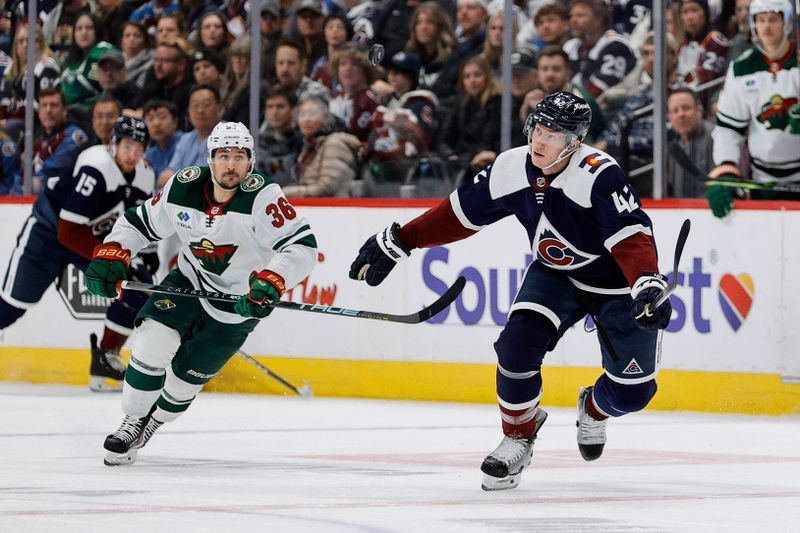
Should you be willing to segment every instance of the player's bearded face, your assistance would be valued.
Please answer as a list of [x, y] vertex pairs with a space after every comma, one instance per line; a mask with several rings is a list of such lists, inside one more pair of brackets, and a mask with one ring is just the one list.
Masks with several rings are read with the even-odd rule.
[[129, 173], [134, 171], [136, 164], [140, 161], [144, 154], [144, 147], [142, 143], [125, 138], [118, 140], [115, 150], [115, 158], [118, 165], [123, 173]]
[[214, 167], [214, 175], [217, 180], [225, 186], [229, 187], [233, 187], [239, 184], [249, 173], [250, 157], [246, 150], [238, 148], [231, 148], [229, 149], [217, 149], [214, 153], [212, 164]]
[[537, 123], [530, 135], [530, 141], [529, 146], [532, 160], [534, 165], [540, 168], [545, 168], [556, 160], [568, 143], [565, 133], [556, 131], [543, 126]]

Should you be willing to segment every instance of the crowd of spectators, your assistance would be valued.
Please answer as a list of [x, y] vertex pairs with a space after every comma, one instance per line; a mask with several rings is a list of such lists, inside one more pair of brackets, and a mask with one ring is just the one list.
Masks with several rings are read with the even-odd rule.
[[[82, 149], [109, 141], [110, 124], [122, 114], [144, 119], [153, 138], [147, 156], [161, 186], [175, 170], [190, 165], [205, 165], [205, 140], [218, 120], [248, 122], [251, 91], [259, 91], [257, 166], [278, 181], [290, 196], [351, 196], [393, 194], [417, 180], [438, 180], [442, 186], [427, 190], [442, 196], [495, 158], [500, 149], [502, 57], [504, 21], [502, 0], [261, 0], [259, 35], [250, 36], [250, 2], [235, 0], [40, 0], [35, 65], [26, 65], [27, 1], [8, 0], [0, 24], [0, 142], [3, 159], [2, 194], [34, 193], [68, 167]], [[513, 13], [512, 90], [513, 144], [525, 143], [521, 130], [527, 114], [545, 95], [565, 89], [584, 97], [594, 109], [588, 142], [614, 155], [627, 172], [652, 163], [653, 115], [635, 112], [653, 101], [654, 48], [649, 0], [516, 0]], [[668, 5], [669, 133], [705, 171], [711, 170], [711, 132], [718, 87], [697, 92], [703, 84], [725, 75], [729, 63], [752, 45], [746, 0], [675, 0]], [[33, 176], [21, 176], [20, 155], [24, 151], [25, 71], [34, 68], [36, 120]], [[705, 189], [673, 167], [665, 179], [668, 196], [700, 197]], [[251, 39], [261, 43], [260, 86], [250, 86]], [[638, 171], [631, 179], [644, 197], [652, 194], [652, 174]], [[381, 65], [370, 63], [366, 49], [378, 42], [386, 51]]]

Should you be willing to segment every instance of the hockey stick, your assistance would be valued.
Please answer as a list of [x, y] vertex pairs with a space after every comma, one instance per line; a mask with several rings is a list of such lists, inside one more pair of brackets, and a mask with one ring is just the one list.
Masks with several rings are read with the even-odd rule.
[[709, 176], [697, 167], [690, 157], [676, 141], [670, 141], [668, 144], [668, 149], [680, 167], [687, 171], [692, 178], [707, 185], [717, 185], [755, 190], [782, 192], [800, 193], [800, 183], [790, 183], [786, 184], [766, 183], [756, 182], [748, 180], [727, 178], [723, 179], [715, 179]]
[[300, 396], [305, 398], [309, 398], [313, 396], [313, 391], [308, 383], [306, 381], [302, 386], [298, 387], [293, 385], [285, 379], [268, 368], [257, 360], [241, 350], [237, 350], [237, 354], [242, 358], [270, 377], [274, 379]]
[[[464, 288], [466, 281], [461, 275], [439, 298], [430, 305], [417, 312], [406, 315], [397, 315], [374, 311], [360, 310], [316, 304], [302, 304], [280, 300], [276, 301], [271, 301], [265, 304], [276, 308], [325, 314], [329, 315], [378, 320], [410, 324], [415, 324], [423, 322], [442, 311], [454, 301]], [[233, 302], [237, 301], [241, 296], [236, 295], [199, 289], [190, 289], [157, 285], [133, 281], [122, 280], [117, 284], [117, 288], [160, 294], [167, 294], [218, 301]]]
[[685, 219], [680, 230], [676, 243], [672, 276], [670, 283], [664, 290], [656, 301], [651, 304], [647, 304], [642, 312], [635, 318], [638, 319], [644, 316], [652, 316], [652, 311], [662, 305], [669, 297], [676, 288], [678, 281], [678, 271], [680, 259], [691, 228], [691, 223], [689, 219]]

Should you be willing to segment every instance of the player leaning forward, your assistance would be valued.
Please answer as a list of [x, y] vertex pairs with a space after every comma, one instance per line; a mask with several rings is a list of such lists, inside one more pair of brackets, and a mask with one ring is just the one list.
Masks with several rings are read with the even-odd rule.
[[131, 257], [151, 242], [177, 234], [181, 242], [177, 268], [166, 277], [162, 285], [247, 295], [232, 303], [153, 294], [138, 315], [131, 359], [126, 373], [122, 400], [125, 417], [119, 429], [105, 439], [106, 465], [130, 464], [158, 427], [175, 419], [188, 408], [195, 396], [241, 346], [260, 318], [266, 317], [273, 308], [261, 304], [276, 299], [308, 275], [317, 261], [316, 241], [306, 220], [297, 214], [274, 182], [254, 170], [254, 139], [242, 123], [221, 122], [208, 137], [208, 167], [187, 167], [177, 172], [157, 196], [126, 212], [96, 251], [86, 274], [86, 286], [97, 295], [115, 297], [117, 281], [122, 280]]
[[668, 325], [672, 309], [668, 301], [648, 314], [641, 311], [656, 300], [666, 286], [665, 278], [657, 273], [657, 254], [650, 220], [640, 207], [640, 200], [614, 159], [605, 153], [583, 143], [592, 114], [584, 99], [562, 91], [544, 99], [527, 119], [529, 145], [502, 152], [493, 164], [453, 192], [448, 199], [402, 227], [396, 223], [366, 241], [351, 267], [350, 276], [374, 286], [382, 282], [396, 264], [416, 248], [435, 246], [460, 240], [509, 215], [514, 215], [527, 231], [535, 257], [511, 306], [509, 320], [494, 345], [498, 360], [496, 382], [504, 439], [482, 464], [485, 490], [515, 488], [522, 469], [531, 462], [533, 442], [548, 414], [539, 407], [542, 391], [541, 362], [567, 329], [587, 314], [592, 314], [598, 329], [604, 371], [592, 386], [580, 389], [578, 399], [578, 446], [584, 459], [593, 460], [601, 456], [606, 439], [606, 419], [644, 409], [656, 392], [660, 331]]

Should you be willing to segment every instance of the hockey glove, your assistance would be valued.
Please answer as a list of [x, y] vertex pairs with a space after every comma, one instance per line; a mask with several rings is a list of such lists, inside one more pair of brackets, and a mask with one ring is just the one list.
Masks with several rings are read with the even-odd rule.
[[131, 257], [130, 251], [123, 249], [118, 242], [109, 242], [97, 246], [94, 250], [91, 262], [85, 272], [85, 284], [89, 291], [102, 297], [113, 298], [118, 297], [117, 283], [126, 279], [126, 271], [130, 265]]
[[660, 274], [646, 273], [638, 278], [631, 290], [632, 302], [631, 313], [636, 323], [641, 329], [650, 330], [665, 329], [669, 323], [672, 313], [672, 309], [669, 298], [656, 308], [652, 307], [667, 287], [666, 277]]
[[248, 294], [240, 297], [236, 302], [234, 308], [236, 313], [246, 318], [265, 318], [272, 312], [273, 307], [269, 305], [263, 305], [269, 301], [278, 301], [285, 290], [285, 283], [283, 278], [279, 275], [268, 270], [263, 270], [260, 272], [252, 271], [249, 277], [250, 290]]
[[[735, 191], [733, 187], [715, 184], [710, 186], [706, 192], [706, 196], [713, 214], [718, 218], [724, 218], [733, 208], [733, 199]], [[733, 162], [725, 162], [712, 169], [708, 174], [712, 177], [721, 181], [742, 179], [738, 167]]]
[[397, 236], [397, 230], [401, 227], [396, 222], [368, 239], [360, 249], [357, 257], [350, 267], [349, 278], [357, 280], [365, 280], [371, 286], [377, 286], [387, 277], [396, 264], [409, 257], [410, 252]]

